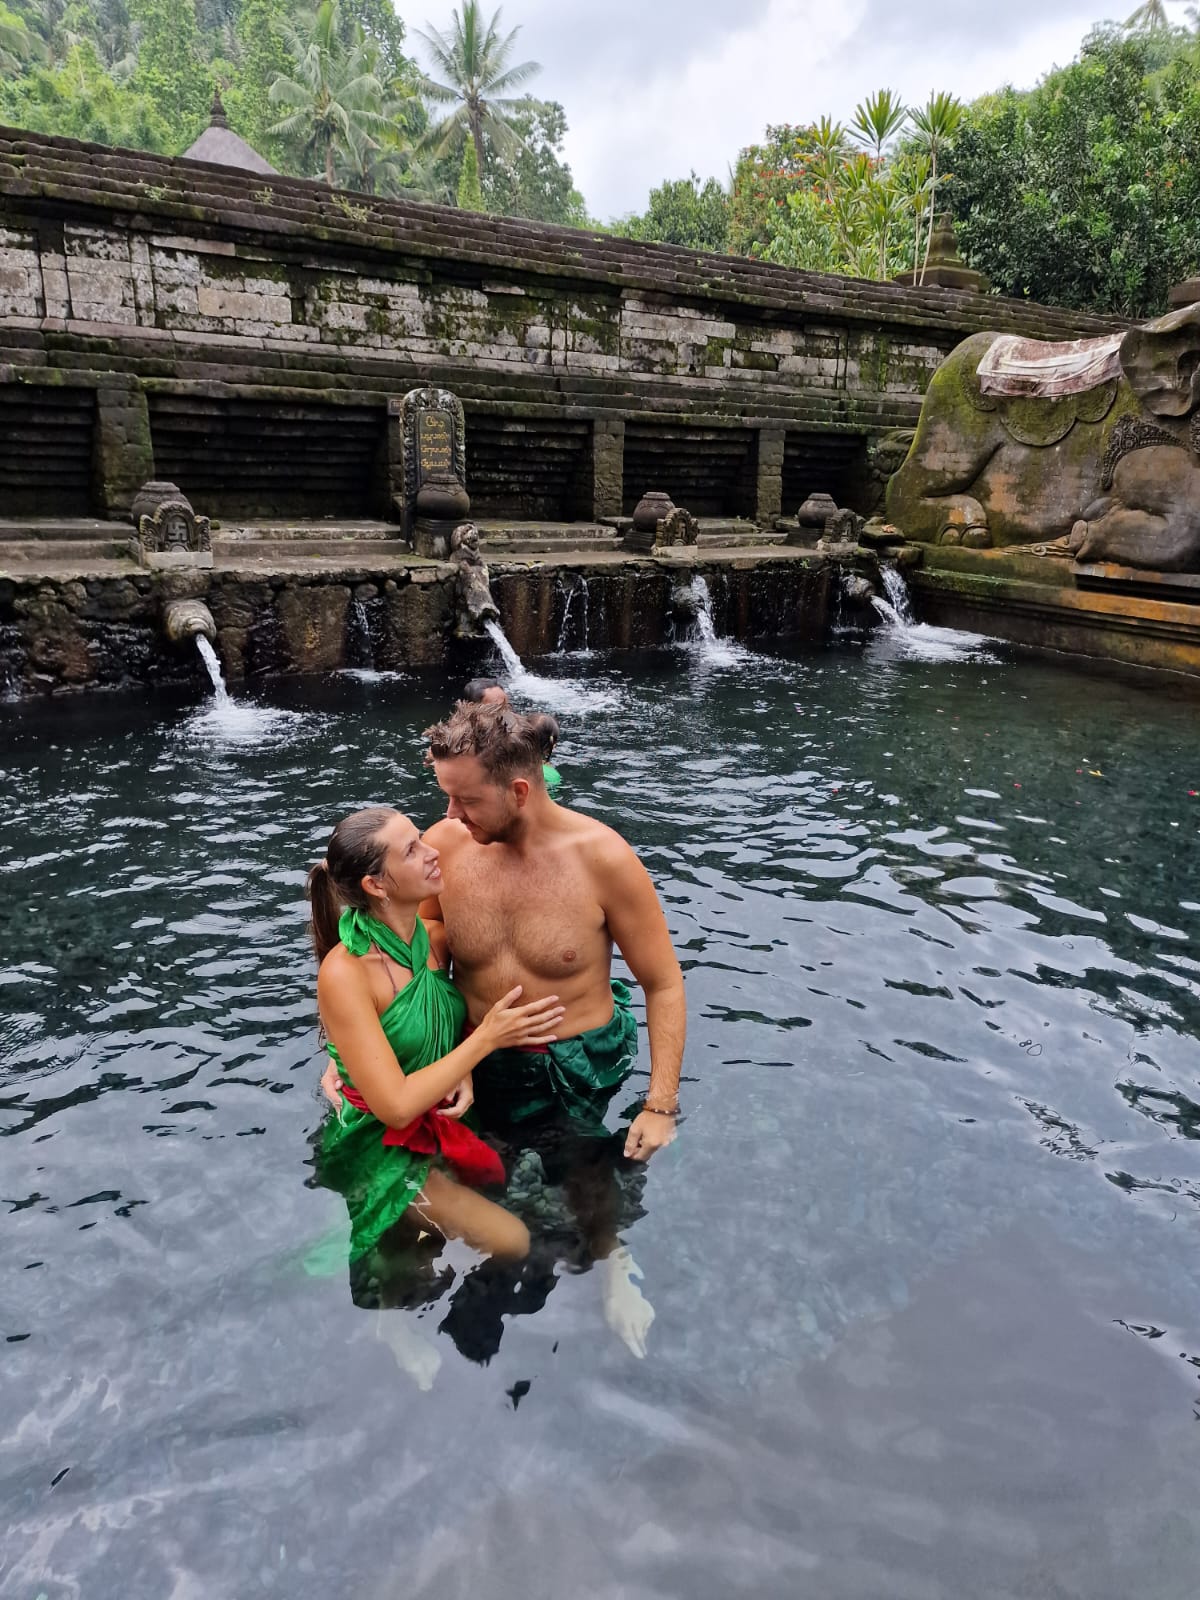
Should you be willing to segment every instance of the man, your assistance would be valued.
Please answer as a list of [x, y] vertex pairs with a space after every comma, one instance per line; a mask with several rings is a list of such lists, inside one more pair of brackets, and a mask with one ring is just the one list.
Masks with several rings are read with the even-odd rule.
[[428, 761], [447, 800], [447, 817], [424, 836], [440, 851], [442, 893], [420, 907], [433, 939], [444, 938], [473, 1026], [498, 999], [520, 983], [526, 1002], [555, 993], [566, 1008], [558, 1040], [541, 1052], [504, 1051], [482, 1062], [473, 1085], [483, 1127], [505, 1138], [511, 1149], [529, 1148], [560, 1176], [600, 1270], [606, 1319], [635, 1355], [643, 1356], [654, 1311], [634, 1281], [641, 1273], [617, 1235], [618, 1194], [610, 1137], [601, 1122], [610, 1099], [634, 1069], [638, 1034], [627, 987], [611, 978], [612, 948], [618, 948], [645, 995], [651, 1062], [650, 1089], [623, 1142], [624, 1157], [643, 1163], [674, 1138], [686, 1021], [685, 988], [661, 907], [649, 875], [627, 842], [596, 819], [566, 809], [550, 799], [543, 776], [542, 732], [537, 721], [502, 706], [463, 702], [447, 721], [429, 730]]
[[507, 691], [499, 681], [492, 678], [479, 677], [471, 680], [465, 685], [463, 692], [463, 700], [469, 702], [493, 704], [507, 707], [510, 703]]
[[424, 836], [441, 854], [442, 894], [420, 908], [435, 938], [441, 923], [472, 1026], [504, 994], [520, 983], [526, 1002], [554, 993], [567, 1008], [559, 1040], [544, 1057], [484, 1063], [476, 1091], [489, 1102], [504, 1101], [510, 1118], [519, 1121], [555, 1106], [585, 1118], [600, 1112], [634, 1066], [631, 1058], [618, 1071], [604, 1059], [618, 1038], [628, 1039], [629, 1004], [613, 986], [610, 961], [616, 945], [645, 994], [651, 1061], [650, 1091], [625, 1140], [625, 1156], [643, 1162], [673, 1138], [686, 1023], [683, 980], [653, 883], [630, 846], [604, 823], [551, 803], [544, 786], [540, 742], [535, 722], [502, 707], [462, 703], [447, 721], [429, 730], [428, 761], [448, 802], [447, 817]]

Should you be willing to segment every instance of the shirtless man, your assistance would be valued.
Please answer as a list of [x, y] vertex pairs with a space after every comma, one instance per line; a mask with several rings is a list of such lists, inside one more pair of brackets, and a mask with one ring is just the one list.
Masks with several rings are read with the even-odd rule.
[[650, 1091], [625, 1140], [625, 1155], [643, 1162], [673, 1138], [687, 1019], [682, 975], [652, 881], [630, 846], [608, 826], [551, 802], [541, 779], [541, 751], [532, 721], [501, 706], [462, 703], [446, 722], [430, 730], [429, 762], [448, 801], [447, 817], [424, 836], [439, 852], [444, 884], [439, 898], [424, 902], [420, 914], [433, 931], [443, 924], [457, 984], [467, 1001], [469, 1022], [476, 1025], [499, 996], [521, 984], [525, 1003], [555, 993], [566, 1010], [558, 1040], [544, 1057], [515, 1062], [512, 1051], [482, 1064], [477, 1091], [515, 1123], [557, 1106], [583, 1116], [602, 1111], [632, 1069], [636, 1046], [624, 985], [612, 986], [611, 963], [615, 944], [645, 995], [651, 1059]]

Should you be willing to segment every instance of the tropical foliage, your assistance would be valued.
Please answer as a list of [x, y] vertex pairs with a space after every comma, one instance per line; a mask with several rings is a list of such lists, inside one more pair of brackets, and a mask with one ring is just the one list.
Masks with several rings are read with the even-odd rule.
[[[518, 29], [503, 30], [499, 10], [489, 17], [477, 0], [464, 0], [447, 31], [413, 30], [429, 71], [408, 53], [405, 27], [391, 0], [0, 0], [0, 120], [42, 132], [175, 154], [190, 145], [207, 123], [213, 89], [219, 86], [232, 127], [280, 170], [366, 193], [417, 195], [478, 208], [568, 224], [584, 224], [587, 213], [561, 153], [567, 122], [561, 105], [516, 92], [539, 69], [514, 57]], [[473, 144], [474, 177], [464, 155], [465, 142]]]

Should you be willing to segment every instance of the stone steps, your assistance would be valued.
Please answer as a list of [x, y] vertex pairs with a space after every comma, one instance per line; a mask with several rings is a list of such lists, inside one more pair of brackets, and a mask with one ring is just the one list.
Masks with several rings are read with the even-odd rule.
[[132, 524], [88, 518], [40, 519], [36, 518], [0, 518], [0, 551], [15, 543], [36, 545], [86, 542], [92, 544], [126, 541], [133, 536]]
[[359, 543], [393, 543], [399, 539], [399, 527], [394, 524], [376, 521], [346, 522], [329, 522], [271, 520], [245, 523], [223, 521], [213, 532], [213, 547], [233, 545], [293, 544], [316, 542], [324, 545]]
[[56, 538], [52, 540], [0, 539], [0, 569], [15, 566], [35, 567], [43, 565], [53, 566], [58, 564], [85, 565], [95, 561], [126, 560], [132, 569], [137, 563], [130, 553], [128, 540], [132, 530], [128, 530], [125, 540]]

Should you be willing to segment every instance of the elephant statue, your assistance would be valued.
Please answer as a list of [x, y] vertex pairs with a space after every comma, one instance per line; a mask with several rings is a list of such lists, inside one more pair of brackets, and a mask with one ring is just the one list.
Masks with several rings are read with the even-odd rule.
[[981, 548], [1056, 543], [1082, 563], [1108, 562], [1165, 572], [1200, 571], [1200, 304], [1193, 304], [1129, 331], [1069, 344], [1047, 344], [986, 332], [970, 337], [952, 352], [932, 378], [910, 453], [887, 487], [887, 516], [909, 539]]

